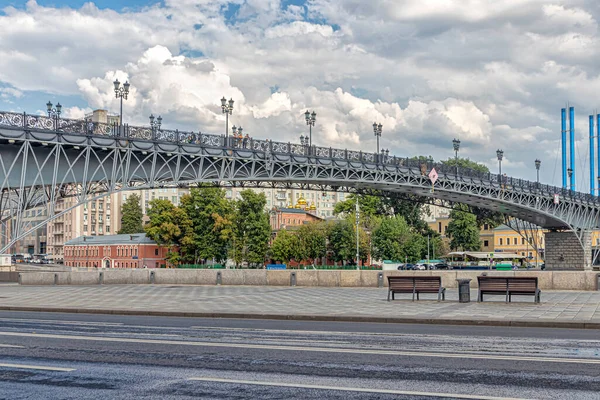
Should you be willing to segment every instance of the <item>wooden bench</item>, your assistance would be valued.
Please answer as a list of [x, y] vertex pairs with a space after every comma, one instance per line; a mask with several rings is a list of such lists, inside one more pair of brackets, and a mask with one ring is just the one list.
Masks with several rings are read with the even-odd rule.
[[412, 301], [414, 301], [416, 296], [417, 300], [419, 300], [419, 293], [438, 293], [438, 301], [445, 300], [445, 288], [441, 286], [441, 277], [437, 276], [388, 276], [388, 296], [387, 300], [390, 301], [390, 294], [392, 300], [395, 300], [394, 293], [413, 293]]
[[504, 294], [506, 297], [506, 302], [510, 302], [512, 299], [512, 295], [532, 295], [536, 303], [540, 302], [541, 291], [538, 287], [538, 277], [507, 277], [485, 276], [478, 276], [478, 285], [479, 287], [478, 302], [483, 301], [483, 294]]

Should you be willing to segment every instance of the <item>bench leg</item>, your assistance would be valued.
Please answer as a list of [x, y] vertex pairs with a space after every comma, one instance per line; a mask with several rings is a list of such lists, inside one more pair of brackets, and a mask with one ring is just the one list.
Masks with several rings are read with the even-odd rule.
[[396, 292], [392, 291], [392, 300], [395, 300], [395, 293]]
[[387, 300], [389, 303], [390, 299], [391, 290], [388, 290], [388, 293]]
[[413, 303], [415, 299], [415, 290], [413, 289], [412, 298]]
[[478, 297], [477, 302], [482, 302], [483, 300], [483, 295], [480, 289], [478, 292]]
[[509, 293], [507, 290], [506, 295], [505, 302], [508, 303], [509, 301]]
[[416, 292], [417, 296], [417, 301], [421, 300], [419, 298], [419, 292], [418, 291]]
[[444, 287], [442, 290], [442, 300], [445, 301], [445, 294], [446, 290]]

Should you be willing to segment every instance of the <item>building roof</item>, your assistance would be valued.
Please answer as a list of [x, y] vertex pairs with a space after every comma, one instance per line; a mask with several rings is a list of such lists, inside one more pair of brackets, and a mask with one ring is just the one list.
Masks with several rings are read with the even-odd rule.
[[506, 230], [513, 231], [514, 233], [518, 233], [515, 230], [508, 226], [504, 224], [502, 224], [493, 229], [495, 230], [493, 231], [508, 231]]
[[109, 245], [132, 244], [156, 244], [154, 241], [147, 237], [145, 233], [140, 233], [136, 234], [121, 234], [113, 235], [91, 236], [81, 236], [65, 242], [65, 245], [77, 245], [81, 246], [86, 245]]

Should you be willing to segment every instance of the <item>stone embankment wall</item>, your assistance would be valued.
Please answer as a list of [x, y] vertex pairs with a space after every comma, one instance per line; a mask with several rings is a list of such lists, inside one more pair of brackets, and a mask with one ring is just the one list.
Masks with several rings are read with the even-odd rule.
[[138, 284], [201, 285], [238, 285], [261, 286], [348, 287], [370, 287], [387, 286], [386, 276], [441, 276], [443, 286], [451, 289], [457, 287], [456, 279], [472, 279], [471, 287], [477, 287], [477, 277], [484, 272], [491, 276], [537, 276], [541, 290], [597, 290], [598, 273], [583, 271], [419, 271], [338, 271], [304, 270], [185, 270], [160, 269], [108, 269], [84, 272], [80, 271], [50, 273], [46, 272], [23, 272], [19, 274], [19, 283], [23, 285], [61, 285]]

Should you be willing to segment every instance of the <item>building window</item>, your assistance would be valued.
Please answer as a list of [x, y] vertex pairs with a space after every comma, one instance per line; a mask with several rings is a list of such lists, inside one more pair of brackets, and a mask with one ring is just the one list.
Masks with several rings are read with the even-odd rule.
[[521, 244], [524, 245], [525, 243], [525, 238], [521, 237]]
[[488, 247], [489, 245], [489, 244], [488, 240], [485, 240], [484, 243], [484, 247]]
[[503, 245], [503, 238], [499, 238], [499, 245]]
[[438, 233], [442, 233], [442, 223], [440, 222], [438, 222]]
[[489, 225], [488, 224], [484, 224], [484, 230], [489, 230]]
[[159, 255], [159, 251], [158, 248], [155, 248], [155, 256], [158, 256]]

